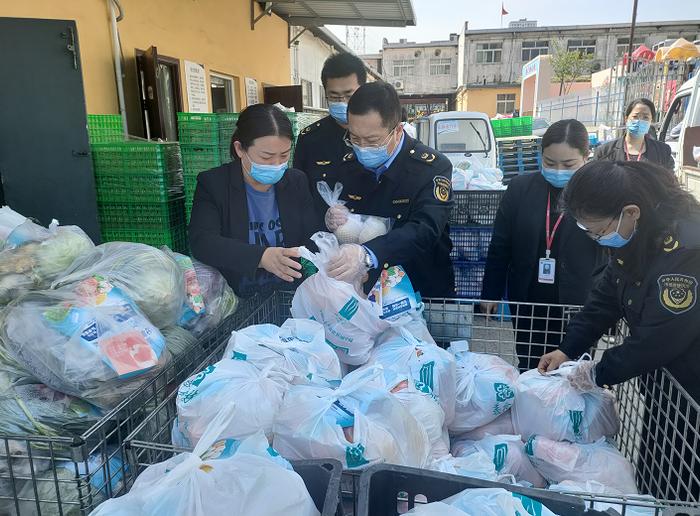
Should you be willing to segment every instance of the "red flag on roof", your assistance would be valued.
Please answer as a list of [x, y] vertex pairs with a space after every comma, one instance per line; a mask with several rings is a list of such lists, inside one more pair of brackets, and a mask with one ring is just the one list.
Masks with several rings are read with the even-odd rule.
[[502, 11], [501, 15], [504, 16], [509, 14], [507, 10], [505, 8], [503, 2], [502, 4]]

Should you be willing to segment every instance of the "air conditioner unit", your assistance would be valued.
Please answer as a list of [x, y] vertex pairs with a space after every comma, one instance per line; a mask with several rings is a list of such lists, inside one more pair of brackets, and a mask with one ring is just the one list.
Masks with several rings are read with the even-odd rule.
[[402, 80], [397, 80], [393, 82], [393, 86], [398, 90], [403, 90], [404, 88], [404, 81]]

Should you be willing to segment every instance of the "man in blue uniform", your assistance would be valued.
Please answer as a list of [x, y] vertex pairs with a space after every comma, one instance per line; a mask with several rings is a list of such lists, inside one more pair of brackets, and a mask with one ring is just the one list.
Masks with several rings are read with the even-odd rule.
[[354, 92], [366, 82], [366, 71], [364, 63], [357, 56], [347, 53], [340, 53], [327, 59], [322, 70], [321, 78], [328, 103], [330, 115], [302, 130], [296, 144], [293, 167], [306, 173], [314, 202], [318, 215], [322, 218], [328, 206], [319, 195], [317, 188], [317, 181], [326, 181], [332, 190], [335, 184], [338, 170], [344, 166], [343, 157], [353, 150], [344, 142], [347, 129], [347, 103]]
[[[350, 99], [348, 110], [349, 127], [348, 142], [352, 147], [343, 158], [348, 165], [340, 170], [338, 179], [344, 186], [341, 198], [351, 213], [389, 218], [393, 223], [392, 228], [387, 234], [365, 242], [363, 246], [353, 244], [342, 246], [340, 256], [329, 265], [329, 274], [336, 278], [351, 281], [368, 271], [369, 277], [364, 290], [373, 286], [381, 271], [393, 265], [403, 266], [414, 286], [423, 296], [438, 297], [454, 297], [454, 275], [449, 255], [452, 247], [448, 226], [452, 200], [451, 178], [453, 165], [446, 157], [405, 134], [401, 123], [401, 106], [397, 93], [391, 85], [380, 81], [361, 86]], [[326, 218], [329, 229], [334, 230], [343, 223], [346, 217], [341, 209], [331, 209]]]

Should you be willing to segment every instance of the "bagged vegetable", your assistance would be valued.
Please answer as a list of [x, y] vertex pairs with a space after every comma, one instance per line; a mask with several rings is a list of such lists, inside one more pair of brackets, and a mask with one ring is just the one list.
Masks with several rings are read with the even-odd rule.
[[340, 381], [342, 376], [339, 360], [334, 350], [326, 344], [323, 326], [315, 321], [303, 319], [289, 319], [280, 327], [270, 324], [257, 325], [233, 332], [224, 354], [225, 358], [242, 358], [262, 370], [269, 366], [292, 375], [294, 383], [307, 383], [317, 378], [328, 381]]
[[525, 445], [517, 435], [500, 435], [496, 436], [490, 436], [478, 441], [457, 440], [452, 442], [452, 454], [456, 457], [467, 457], [477, 450], [485, 453], [491, 457], [497, 473], [501, 475], [512, 475], [519, 482], [524, 481], [537, 488], [541, 488], [547, 485], [545, 480], [532, 465], [525, 451]]
[[13, 232], [15, 228], [27, 221], [27, 218], [11, 209], [9, 206], [2, 206], [0, 209], [0, 249], [3, 248], [8, 237]]
[[336, 237], [328, 233], [317, 233], [311, 237], [318, 247], [320, 252], [314, 254], [302, 247], [301, 256], [315, 265], [318, 272], [305, 280], [297, 289], [292, 301], [291, 312], [294, 318], [310, 318], [323, 324], [327, 341], [336, 351], [341, 362], [352, 365], [362, 365], [367, 361], [376, 338], [392, 324], [380, 318], [374, 305], [357, 292], [356, 288], [347, 283], [330, 278], [325, 271], [328, 263], [338, 249], [338, 243]]
[[462, 456], [457, 457], [450, 455], [434, 460], [430, 465], [428, 469], [445, 473], [492, 481], [499, 481], [499, 475], [496, 471], [492, 458], [483, 451], [474, 447], [473, 453], [466, 453]]
[[469, 352], [466, 341], [453, 342], [449, 350], [455, 356], [456, 372], [456, 399], [455, 418], [449, 426], [450, 431], [457, 434], [471, 431], [489, 423], [511, 409], [515, 396], [514, 387], [519, 375], [518, 370], [496, 355]]
[[[616, 512], [606, 514], [623, 514], [626, 516], [657, 516], [663, 506], [656, 501], [656, 499], [648, 495], [638, 495], [623, 493], [615, 489], [606, 486], [596, 481], [591, 480], [585, 481], [567, 481], [556, 484], [550, 485], [548, 489], [557, 492], [567, 494], [576, 494], [581, 493], [599, 495], [605, 495], [597, 497], [601, 500], [592, 502], [592, 509], [603, 512], [611, 510]], [[610, 503], [604, 499], [614, 497], [624, 497], [626, 503], [620, 504]], [[588, 501], [587, 506], [591, 505]]]
[[74, 283], [96, 275], [102, 277], [120, 289], [135, 302], [152, 323], [159, 328], [175, 325], [179, 320], [186, 295], [184, 277], [176, 261], [168, 253], [144, 244], [120, 242], [111, 242], [95, 247], [92, 251], [81, 256], [56, 280], [53, 287]]
[[95, 247], [89, 237], [79, 227], [53, 225], [48, 229], [27, 220], [10, 234], [4, 248], [0, 253], [0, 304], [5, 304], [30, 290], [47, 288], [54, 279], [72, 264], [75, 258]]
[[459, 435], [456, 439], [461, 440], [465, 440], [478, 441], [488, 436], [501, 435], [516, 435], [516, 433], [512, 422], [511, 411], [507, 411], [499, 416], [491, 422], [485, 425], [468, 432]]
[[326, 182], [320, 181], [317, 184], [317, 189], [321, 197], [330, 208], [329, 212], [326, 216], [326, 223], [329, 228], [333, 226], [329, 221], [329, 217], [333, 216], [333, 210], [340, 212], [347, 221], [333, 232], [337, 238], [340, 244], [363, 244], [388, 233], [391, 227], [390, 219], [375, 216], [363, 215], [352, 213], [344, 206], [344, 202], [339, 200], [344, 186], [340, 183], [336, 183], [333, 191], [331, 191], [329, 186]]
[[173, 445], [190, 448], [196, 445], [224, 406], [232, 404], [236, 406], [236, 417], [230, 419], [222, 433], [233, 439], [245, 438], [261, 430], [271, 437], [273, 421], [280, 408], [284, 394], [288, 387], [287, 378], [279, 371], [274, 370], [271, 365], [261, 370], [243, 358], [234, 360], [226, 358], [185, 380], [179, 387], [176, 402], [178, 416], [173, 432]]
[[581, 393], [570, 385], [567, 377], [577, 366], [577, 362], [566, 362], [557, 370], [543, 375], [537, 370], [531, 370], [520, 375], [515, 387], [515, 399], [512, 409], [512, 418], [516, 432], [526, 439], [534, 435], [547, 437], [556, 441], [567, 441], [583, 443], [595, 442], [602, 437], [613, 437], [619, 429], [619, 422], [614, 395], [610, 392], [601, 388], [589, 393]]
[[180, 324], [197, 336], [201, 335], [215, 327], [238, 309], [239, 301], [233, 291], [219, 271], [196, 260], [192, 260], [194, 269], [204, 305], [204, 311], [196, 317], [185, 320], [181, 318]]
[[540, 473], [551, 483], [559, 483], [567, 480], [581, 482], [594, 481], [623, 493], [634, 494], [638, 493], [635, 481], [633, 466], [617, 449], [614, 445], [603, 438], [591, 444], [583, 444], [554, 441], [543, 436], [534, 436], [527, 441], [526, 450], [531, 462]]
[[424, 390], [433, 394], [437, 399], [445, 414], [445, 421], [448, 426], [454, 418], [455, 394], [455, 362], [454, 357], [431, 341], [427, 342], [418, 339], [407, 328], [399, 327], [384, 333], [377, 340], [377, 345], [372, 351], [368, 361], [369, 364], [380, 364], [386, 369], [399, 373], [408, 374], [419, 386], [419, 390]]
[[236, 405], [229, 405], [217, 416], [192, 452], [180, 454], [164, 462], [152, 465], [137, 477], [129, 493], [121, 497], [108, 500], [91, 513], [92, 516], [122, 515], [137, 516], [185, 516], [238, 515], [273, 516], [283, 515], [320, 516], [318, 511], [301, 477], [293, 471], [291, 465], [271, 449], [263, 433], [258, 432], [243, 440], [236, 440], [226, 437], [231, 421], [239, 417]]
[[102, 278], [93, 277], [71, 286], [56, 290], [29, 293], [7, 306], [0, 314], [0, 332], [8, 355], [41, 382], [55, 390], [81, 398], [101, 408], [112, 407], [133, 392], [169, 359], [162, 334], [144, 316], [139, 309], [121, 290]]
[[423, 505], [418, 505], [406, 514], [425, 516], [522, 516], [528, 514], [535, 516], [557, 516], [540, 502], [531, 498], [499, 488], [481, 488], [479, 489], [468, 489], [459, 493], [440, 502], [435, 502]]
[[182, 310], [178, 324], [184, 326], [204, 315], [206, 310], [202, 291], [196, 273], [192, 259], [188, 256], [171, 252], [169, 248], [165, 247], [160, 249], [173, 258], [179, 266], [184, 278], [186, 295]]
[[354, 469], [381, 462], [417, 467], [424, 467], [429, 463], [430, 443], [425, 431], [398, 399], [384, 390], [378, 381], [383, 373], [381, 366], [348, 373], [337, 389], [321, 386], [295, 385], [288, 391], [274, 424], [274, 447], [287, 459], [334, 458], [342, 462], [344, 468]]
[[173, 358], [177, 358], [198, 346], [198, 342], [195, 336], [188, 331], [178, 326], [173, 326], [160, 330], [165, 340], [165, 344], [168, 351]]

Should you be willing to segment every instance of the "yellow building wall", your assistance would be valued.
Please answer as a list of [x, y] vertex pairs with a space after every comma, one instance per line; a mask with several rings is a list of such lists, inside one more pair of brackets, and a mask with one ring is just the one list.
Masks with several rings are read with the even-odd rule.
[[[288, 85], [290, 81], [290, 55], [287, 43], [287, 23], [277, 16], [265, 16], [257, 23], [254, 32], [250, 28], [250, 2], [246, 0], [121, 0], [125, 17], [118, 25], [125, 62], [125, 87], [129, 113], [138, 112], [138, 87], [135, 70], [135, 49], [145, 50], [156, 45], [159, 54], [180, 60], [180, 78], [183, 108], [188, 109], [183, 60], [196, 62], [204, 66], [209, 80], [209, 72], [213, 71], [234, 77], [237, 88], [237, 107], [245, 107], [245, 77], [257, 79], [261, 102], [263, 85]], [[118, 106], [107, 0], [23, 0], [0, 2], [0, 17], [34, 18], [76, 20], [87, 108], [88, 113], [118, 113]], [[256, 1], [256, 16], [261, 13]]]
[[468, 88], [464, 90], [457, 95], [457, 105], [459, 110], [466, 111], [473, 111], [486, 113], [490, 117], [494, 117], [497, 113], [497, 94], [515, 94], [515, 108], [518, 109], [520, 102], [520, 87], [515, 87], [493, 88]]

